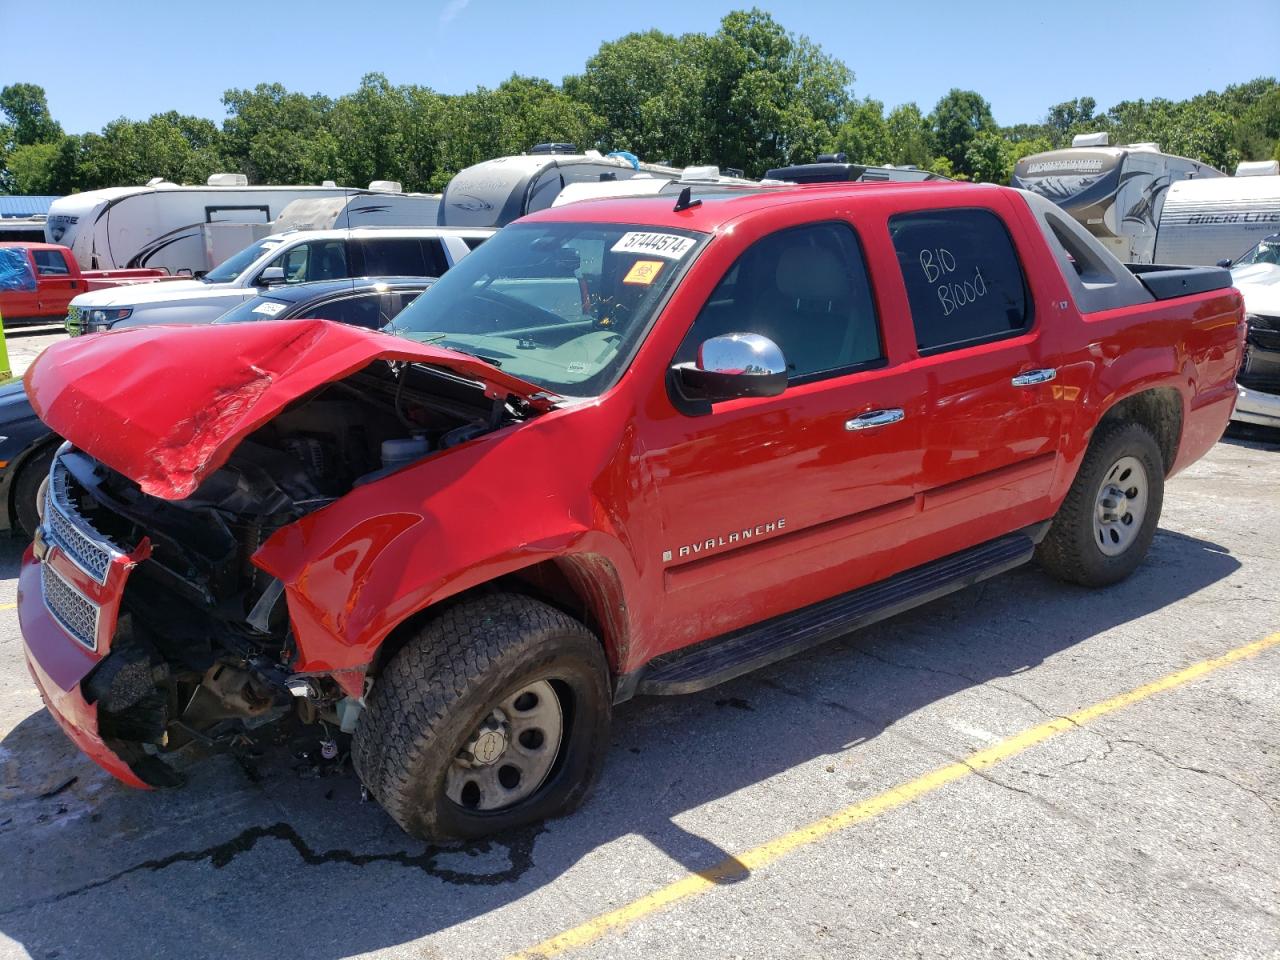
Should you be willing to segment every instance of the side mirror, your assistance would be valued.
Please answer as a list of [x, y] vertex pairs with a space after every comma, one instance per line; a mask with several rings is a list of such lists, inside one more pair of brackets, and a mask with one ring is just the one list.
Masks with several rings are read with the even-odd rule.
[[283, 267], [277, 266], [269, 266], [262, 271], [258, 277], [257, 285], [262, 286], [268, 286], [277, 283], [283, 283], [285, 280], [285, 275]]
[[1230, 268], [1232, 264], [1232, 260], [1228, 258], [1224, 258], [1217, 261], [1217, 266], [1221, 268]]
[[711, 403], [745, 397], [770, 397], [780, 395], [787, 386], [786, 362], [781, 349], [769, 338], [753, 333], [734, 333], [711, 338], [700, 345], [697, 362], [677, 364], [671, 368], [671, 379], [676, 392], [688, 406], [696, 405], [699, 412], [707, 412]]

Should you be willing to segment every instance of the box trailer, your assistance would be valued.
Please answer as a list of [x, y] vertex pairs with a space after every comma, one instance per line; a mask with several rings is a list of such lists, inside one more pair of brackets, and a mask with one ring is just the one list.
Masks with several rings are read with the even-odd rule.
[[[227, 249], [230, 244], [206, 241], [206, 227], [223, 224], [259, 226], [264, 232], [276, 230], [272, 224], [289, 204], [299, 199], [381, 197], [388, 191], [352, 189], [329, 182], [319, 186], [250, 186], [241, 174], [214, 174], [204, 186], [183, 186], [156, 179], [144, 186], [100, 189], [63, 197], [53, 202], [45, 226], [45, 239], [69, 247], [83, 269], [162, 268], [171, 273], [203, 274], [219, 262], [210, 258], [210, 250]], [[234, 231], [239, 239], [256, 231]]]
[[1156, 262], [1172, 264], [1205, 265], [1238, 259], [1266, 237], [1280, 231], [1280, 175], [1247, 175], [1228, 178], [1177, 183], [1169, 191], [1160, 220], [1155, 247]]
[[1169, 188], [1182, 181], [1224, 179], [1226, 174], [1200, 161], [1161, 152], [1158, 145], [1150, 142], [1111, 147], [1106, 134], [1077, 135], [1071, 148], [1034, 154], [1017, 161], [1010, 185], [1042, 195], [1064, 209], [1124, 262], [1143, 264], [1162, 261], [1155, 257], [1157, 227]]

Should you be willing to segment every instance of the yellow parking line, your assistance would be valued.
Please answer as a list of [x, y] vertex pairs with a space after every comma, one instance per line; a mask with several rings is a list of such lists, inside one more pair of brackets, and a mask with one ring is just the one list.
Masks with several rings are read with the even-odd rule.
[[1215, 671], [1280, 645], [1280, 631], [1258, 641], [1244, 645], [1063, 717], [1035, 726], [971, 755], [967, 760], [946, 765], [779, 837], [697, 873], [690, 874], [654, 892], [508, 957], [507, 960], [544, 960], [587, 945], [671, 905], [711, 890], [719, 883], [747, 875], [800, 848], [902, 806], [952, 783], [1023, 753], [1054, 736], [1130, 706], [1162, 692], [1177, 688]]
[[4, 611], [16, 609], [17, 605], [16, 603], [6, 603], [4, 604], [0, 604], [0, 611]]

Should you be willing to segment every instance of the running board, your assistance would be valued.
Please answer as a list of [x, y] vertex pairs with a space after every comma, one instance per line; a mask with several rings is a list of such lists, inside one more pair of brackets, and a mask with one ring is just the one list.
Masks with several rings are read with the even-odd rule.
[[925, 564], [870, 585], [703, 642], [691, 648], [657, 657], [639, 670], [619, 679], [615, 703], [637, 695], [680, 695], [701, 691], [1002, 573], [1029, 561], [1044, 530], [1038, 525]]

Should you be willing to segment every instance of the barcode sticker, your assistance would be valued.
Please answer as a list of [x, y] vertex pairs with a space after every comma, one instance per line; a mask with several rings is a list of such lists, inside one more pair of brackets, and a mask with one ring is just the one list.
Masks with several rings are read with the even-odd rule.
[[613, 253], [653, 255], [675, 260], [681, 259], [695, 244], [695, 240], [680, 235], [644, 232], [627, 232], [610, 248]]

